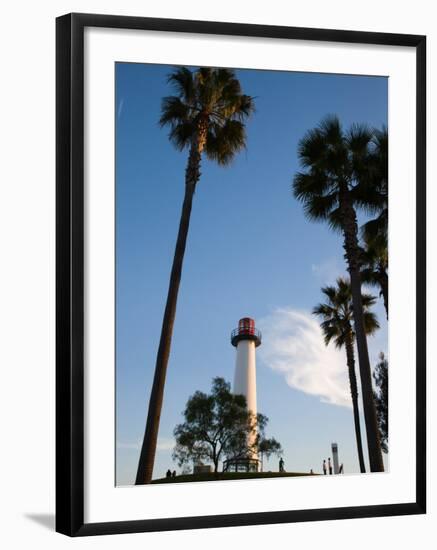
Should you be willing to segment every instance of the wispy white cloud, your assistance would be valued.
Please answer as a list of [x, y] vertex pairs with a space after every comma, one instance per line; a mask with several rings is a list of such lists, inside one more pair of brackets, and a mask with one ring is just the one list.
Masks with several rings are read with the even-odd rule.
[[172, 450], [175, 445], [175, 442], [173, 438], [165, 437], [158, 439], [157, 447], [157, 451], [167, 451]]
[[[163, 437], [158, 439], [157, 446], [157, 451], [168, 451], [173, 449], [175, 442], [172, 438]], [[135, 442], [123, 442], [117, 441], [117, 448], [119, 449], [136, 450], [140, 450], [142, 444], [142, 440], [138, 440]]]
[[135, 450], [139, 450], [141, 445], [141, 443], [139, 440], [136, 442], [125, 442], [117, 441], [117, 448], [120, 449]]
[[117, 114], [117, 119], [120, 119], [123, 109], [124, 103], [124, 98], [121, 98], [118, 105]]
[[262, 362], [275, 371], [283, 375], [287, 384], [292, 388], [319, 397], [322, 402], [333, 404], [346, 407], [351, 407], [351, 402], [345, 356], [344, 351], [336, 349], [333, 345], [325, 346], [318, 321], [309, 312], [290, 308], [277, 309], [270, 315], [257, 322], [263, 334], [263, 344], [259, 349], [259, 356]]
[[324, 284], [334, 284], [336, 279], [340, 276], [345, 276], [346, 272], [345, 265], [340, 264], [337, 258], [327, 258], [319, 263], [311, 265], [311, 269], [312, 273], [317, 279], [319, 283]]

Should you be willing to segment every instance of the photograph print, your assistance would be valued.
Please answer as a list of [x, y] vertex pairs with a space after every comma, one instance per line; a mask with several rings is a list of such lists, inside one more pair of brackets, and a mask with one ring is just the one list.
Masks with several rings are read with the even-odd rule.
[[115, 64], [116, 247], [116, 353], [116, 486], [293, 477], [306, 476], [323, 483], [324, 476], [386, 473], [389, 469], [388, 391], [388, 77], [228, 68], [163, 65], [119, 62]]

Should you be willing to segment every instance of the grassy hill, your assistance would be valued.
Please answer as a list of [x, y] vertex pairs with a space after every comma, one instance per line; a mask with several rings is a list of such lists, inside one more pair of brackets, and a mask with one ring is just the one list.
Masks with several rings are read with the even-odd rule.
[[154, 480], [150, 483], [176, 483], [206, 481], [229, 480], [264, 478], [293, 477], [300, 477], [304, 476], [317, 475], [317, 474], [302, 473], [296, 472], [252, 472], [248, 473], [242, 472], [234, 473], [236, 472], [220, 472], [216, 473], [206, 473], [182, 475], [177, 476], [173, 478], [163, 478]]

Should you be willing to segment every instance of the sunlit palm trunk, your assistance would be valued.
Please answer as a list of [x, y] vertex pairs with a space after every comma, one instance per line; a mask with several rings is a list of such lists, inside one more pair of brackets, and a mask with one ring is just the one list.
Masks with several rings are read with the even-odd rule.
[[163, 399], [164, 389], [176, 311], [177, 301], [186, 244], [188, 234], [193, 197], [196, 185], [200, 177], [200, 169], [201, 153], [205, 140], [205, 130], [192, 145], [190, 150], [185, 179], [185, 193], [180, 221], [165, 310], [164, 314], [152, 388], [150, 397], [146, 427], [139, 460], [135, 484], [149, 484], [152, 478]]
[[346, 337], [345, 346], [346, 352], [350, 386], [353, 408], [354, 422], [358, 456], [360, 469], [360, 473], [365, 473], [365, 467], [362, 444], [360, 422], [358, 402], [358, 395], [357, 380], [355, 370], [355, 362], [353, 344], [353, 335], [352, 328], [350, 328]]
[[354, 324], [356, 336], [363, 403], [369, 457], [370, 471], [375, 472], [384, 471], [374, 399], [373, 394], [371, 370], [364, 324], [363, 310], [361, 294], [361, 281], [359, 260], [358, 229], [355, 211], [350, 201], [349, 193], [345, 183], [340, 193], [340, 207], [342, 213], [345, 255], [350, 276], [353, 308]]

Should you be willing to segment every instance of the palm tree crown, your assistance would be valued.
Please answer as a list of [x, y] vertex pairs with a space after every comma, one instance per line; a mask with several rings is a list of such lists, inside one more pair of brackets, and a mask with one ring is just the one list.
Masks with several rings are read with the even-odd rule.
[[299, 172], [294, 176], [293, 189], [295, 197], [303, 203], [305, 212], [308, 218], [317, 221], [327, 221], [332, 228], [338, 230], [342, 229], [342, 194], [348, 193], [354, 205], [376, 211], [376, 205], [367, 205], [363, 195], [363, 184], [369, 180], [369, 163], [372, 153], [372, 144], [373, 134], [371, 129], [365, 125], [353, 124], [348, 131], [344, 132], [337, 116], [328, 116], [316, 128], [308, 131], [299, 144], [298, 154], [301, 165], [305, 172]]
[[[346, 344], [346, 340], [350, 334], [355, 337], [353, 330], [353, 315], [352, 294], [350, 284], [346, 279], [339, 277], [336, 282], [337, 286], [326, 286], [321, 289], [327, 299], [325, 303], [317, 305], [313, 310], [313, 314], [320, 316], [323, 320], [321, 326], [324, 335], [325, 343], [328, 345], [332, 340], [337, 348], [341, 348]], [[375, 304], [376, 298], [368, 294], [362, 294], [362, 299], [364, 314], [364, 321], [366, 334], [372, 334], [379, 328], [379, 324], [376, 315], [368, 309]]]
[[168, 78], [169, 83], [173, 85], [176, 95], [163, 98], [160, 122], [160, 126], [170, 126], [169, 138], [178, 150], [191, 147], [197, 138], [198, 153], [205, 152], [207, 157], [223, 165], [229, 164], [237, 153], [245, 147], [246, 137], [244, 121], [254, 110], [254, 99], [242, 93], [241, 86], [233, 70], [222, 68], [201, 68], [194, 72], [185, 67], [176, 69]]

